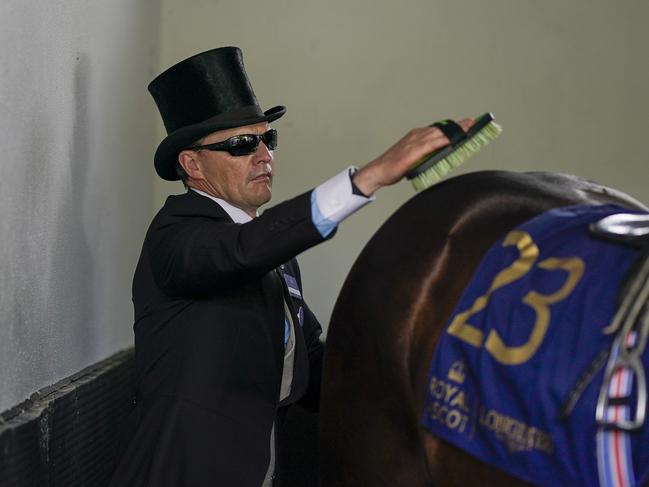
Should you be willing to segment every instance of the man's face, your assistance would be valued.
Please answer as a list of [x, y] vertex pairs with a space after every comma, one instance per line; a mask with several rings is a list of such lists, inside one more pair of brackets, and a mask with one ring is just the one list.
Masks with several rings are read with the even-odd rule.
[[[208, 150], [190, 151], [198, 169], [199, 178], [190, 178], [189, 184], [197, 188], [222, 199], [252, 215], [256, 212], [259, 207], [271, 200], [274, 169], [273, 152], [268, 149], [264, 142], [260, 141], [256, 153], [242, 156], [232, 156], [226, 151], [212, 151]], [[201, 145], [205, 145], [224, 141], [233, 136], [243, 134], [255, 134], [260, 135], [270, 129], [268, 122], [263, 122], [258, 124], [243, 126], [211, 133], [201, 141]]]

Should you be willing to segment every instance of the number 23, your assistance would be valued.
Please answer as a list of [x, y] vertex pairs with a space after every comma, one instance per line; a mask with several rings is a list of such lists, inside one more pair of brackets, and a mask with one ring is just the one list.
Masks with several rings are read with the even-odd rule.
[[[489, 353], [499, 362], [506, 365], [519, 365], [529, 360], [539, 348], [547, 331], [551, 317], [549, 306], [564, 299], [572, 292], [584, 273], [585, 264], [580, 257], [559, 258], [551, 257], [537, 263], [538, 267], [547, 270], [567, 270], [568, 275], [562, 287], [556, 292], [549, 294], [542, 294], [532, 290], [523, 297], [522, 302], [531, 307], [536, 315], [534, 325], [527, 342], [520, 346], [507, 346], [495, 329], [490, 329], [484, 346]], [[531, 270], [539, 256], [539, 250], [529, 234], [515, 229], [506, 235], [502, 246], [517, 246], [519, 258], [495, 276], [488, 291], [483, 295], [477, 298], [469, 309], [456, 315], [448, 329], [448, 333], [476, 347], [481, 347], [484, 341], [484, 332], [467, 322], [471, 317], [486, 307], [493, 292], [500, 288], [521, 278]]]

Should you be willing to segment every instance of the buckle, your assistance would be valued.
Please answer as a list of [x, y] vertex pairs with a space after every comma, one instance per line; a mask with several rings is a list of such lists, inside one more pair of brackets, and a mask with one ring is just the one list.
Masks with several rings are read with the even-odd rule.
[[[642, 428], [646, 419], [647, 397], [647, 391], [646, 378], [643, 366], [639, 356], [634, 355], [621, 358], [620, 356], [611, 366], [607, 368], [604, 379], [597, 402], [596, 413], [596, 421], [602, 427], [614, 428], [626, 431], [633, 431]], [[630, 408], [631, 406], [629, 402], [631, 395], [629, 394], [626, 400], [614, 395], [613, 391], [611, 391], [611, 383], [614, 376], [617, 372], [623, 370], [627, 370], [631, 376], [631, 382], [635, 377], [637, 396], [635, 415], [630, 419], [622, 419], [624, 418], [613, 419], [607, 418], [607, 413], [610, 407], [625, 405]]]
[[606, 217], [590, 225], [590, 229], [594, 234], [604, 238], [624, 242], [633, 245], [644, 246], [649, 245], [649, 214], [641, 214], [617, 213]]
[[[596, 422], [603, 427], [611, 427], [627, 431], [635, 430], [642, 427], [646, 419], [647, 397], [647, 387], [645, 371], [641, 360], [647, 343], [649, 332], [649, 257], [646, 257], [639, 272], [634, 278], [629, 291], [611, 324], [604, 332], [609, 333], [616, 332], [612, 345], [597, 403], [596, 412]], [[611, 419], [607, 418], [608, 409], [619, 402], [619, 394], [614, 395], [611, 389], [611, 384], [615, 374], [625, 370], [629, 372], [631, 383], [623, 393], [630, 395], [633, 389], [633, 383], [635, 379], [637, 397], [635, 415], [632, 419]]]

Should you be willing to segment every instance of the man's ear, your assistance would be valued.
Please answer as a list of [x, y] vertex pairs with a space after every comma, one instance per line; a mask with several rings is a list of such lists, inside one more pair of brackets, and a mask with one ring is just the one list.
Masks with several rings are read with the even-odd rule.
[[196, 152], [187, 150], [184, 150], [179, 153], [178, 157], [178, 161], [181, 166], [185, 172], [190, 178], [199, 180], [204, 179], [202, 172], [202, 169], [196, 160]]

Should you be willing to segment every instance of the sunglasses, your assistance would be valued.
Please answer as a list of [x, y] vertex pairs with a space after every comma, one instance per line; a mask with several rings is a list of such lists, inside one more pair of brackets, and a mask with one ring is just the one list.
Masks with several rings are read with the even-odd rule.
[[263, 141], [269, 150], [274, 150], [277, 146], [277, 129], [270, 129], [261, 135], [253, 134], [243, 134], [234, 136], [224, 141], [212, 144], [192, 146], [189, 150], [227, 151], [231, 156], [241, 156], [253, 154], [257, 151], [260, 141]]

